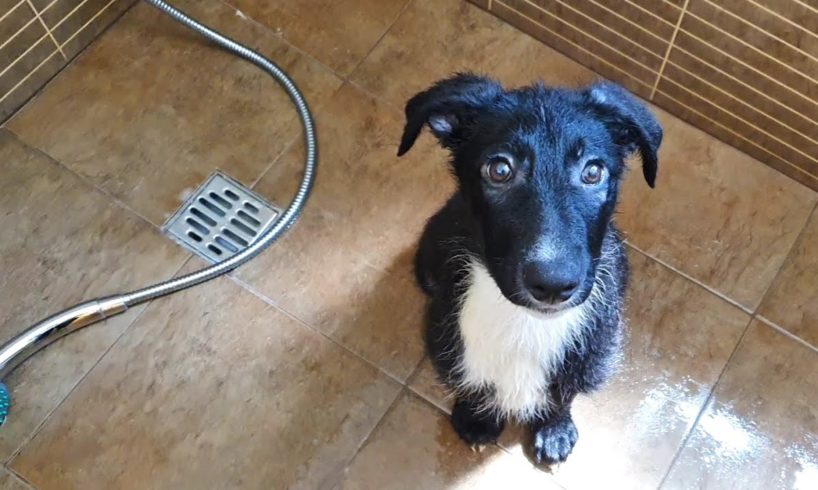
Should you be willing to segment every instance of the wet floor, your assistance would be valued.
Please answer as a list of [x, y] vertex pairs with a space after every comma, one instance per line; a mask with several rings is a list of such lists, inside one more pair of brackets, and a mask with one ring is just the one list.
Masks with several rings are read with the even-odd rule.
[[[156, 302], [64, 339], [26, 363], [8, 379], [14, 395], [13, 414], [0, 432], [2, 488], [494, 488], [511, 485], [551, 488], [818, 488], [818, 194], [657, 108], [665, 130], [657, 189], [649, 190], [637, 173], [625, 182], [618, 221], [627, 236], [633, 271], [629, 300], [630, 333], [623, 370], [604, 392], [578, 400], [574, 414], [581, 438], [568, 462], [548, 473], [533, 467], [524, 454], [520, 428], [509, 428], [498, 445], [474, 454], [455, 437], [445, 416], [451, 401], [433, 378], [420, 341], [423, 301], [410, 276], [411, 254], [423, 224], [453, 190], [442, 153], [427, 136], [405, 157], [395, 158], [405, 99], [437, 79], [463, 68], [486, 72], [513, 86], [540, 79], [552, 84], [578, 85], [595, 79], [595, 74], [472, 5], [459, 0], [257, 1], [174, 0], [173, 4], [280, 63], [303, 90], [317, 118], [321, 163], [316, 189], [300, 222], [282, 241], [233, 275]], [[215, 49], [139, 2], [0, 130], [0, 340], [5, 340], [45, 315], [86, 298], [130, 289], [201, 267], [202, 263], [161, 234], [159, 227], [207, 176], [218, 168], [280, 206], [289, 202], [298, 180], [303, 154], [296, 116], [282, 91], [261, 71]]]

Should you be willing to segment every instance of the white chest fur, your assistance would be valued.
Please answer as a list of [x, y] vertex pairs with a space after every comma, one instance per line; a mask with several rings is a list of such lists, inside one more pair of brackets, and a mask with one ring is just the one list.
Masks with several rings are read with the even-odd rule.
[[552, 316], [541, 315], [512, 303], [505, 298], [484, 266], [475, 262], [471, 266], [470, 285], [463, 299], [459, 320], [464, 351], [460, 367], [463, 389], [494, 388], [495, 395], [489, 408], [507, 416], [512, 416], [522, 420], [528, 419], [548, 404], [548, 380], [582, 329], [583, 307], [573, 308]]

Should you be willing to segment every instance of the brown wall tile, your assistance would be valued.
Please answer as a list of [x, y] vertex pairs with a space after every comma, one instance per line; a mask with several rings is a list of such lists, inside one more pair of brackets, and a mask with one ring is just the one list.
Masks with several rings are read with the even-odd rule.
[[[0, 10], [0, 60], [0, 122], [4, 121], [33, 95], [67, 63], [131, 5], [135, 0], [75, 0], [35, 0], [19, 3], [14, 0], [4, 0]], [[39, 20], [31, 6], [40, 14]]]
[[3, 0], [11, 5], [6, 6], [0, 7], [0, 17], [4, 17], [0, 21], [0, 45], [4, 46], [0, 50], [0, 72], [15, 58], [23, 52], [37, 39], [44, 33], [44, 29], [36, 20], [34, 13], [26, 3], [12, 5], [10, 0]]
[[54, 53], [35, 69], [27, 74], [27, 78], [19, 80], [14, 89], [7, 92], [0, 96], [0, 122], [4, 121], [36, 93], [63, 67], [64, 61], [58, 54]]
[[55, 3], [49, 9], [42, 13], [43, 20], [52, 32], [57, 42], [61, 44], [65, 43], [78, 32], [87, 30], [86, 24], [91, 25], [99, 17], [119, 3], [124, 3], [119, 0], [87, 0], [83, 3], [79, 0], [68, 1], [62, 0]]
[[717, 66], [706, 63], [675, 45], [669, 56], [664, 73], [665, 77], [681, 82], [684, 73], [704, 81], [702, 85], [709, 85], [715, 93], [720, 93], [725, 97], [729, 97], [726, 93], [774, 119], [783, 123], [813, 139], [818, 139], [818, 127], [812, 114], [818, 108], [811, 104], [805, 103], [801, 97], [789, 92], [779, 93], [776, 98], [769, 92], [760, 90], [748, 84], [745, 79], [741, 79], [730, 75], [723, 65]]
[[818, 1], [778, 2], [771, 0], [629, 0], [614, 3], [597, 0], [494, 0], [479, 2], [500, 18], [559, 50], [602, 75], [617, 82], [806, 185], [818, 190], [818, 24]]
[[668, 0], [628, 0], [620, 3], [624, 3], [634, 5], [644, 11], [652, 13], [654, 17], [671, 26], [675, 25], [681, 12], [680, 6], [684, 3], [684, 0], [666, 1]]
[[[113, 22], [117, 19], [134, 4], [140, 0], [116, 0], [108, 5], [108, 1], [98, 1], [102, 4], [101, 9], [86, 13], [92, 13], [89, 18], [81, 17], [76, 18], [73, 23], [78, 24], [76, 30], [71, 31], [65, 41], [58, 37], [58, 42], [63, 43], [63, 53], [70, 59], [81, 51], [95, 39]], [[60, 32], [55, 32], [55, 37], [65, 35]], [[75, 15], [79, 15], [81, 11], [77, 11]], [[79, 19], [84, 19], [81, 23]]]
[[56, 51], [56, 47], [50, 39], [44, 35], [38, 39], [23, 52], [20, 56], [13, 59], [11, 64], [7, 65], [0, 77], [0, 94], [7, 94], [11, 90], [22, 80], [26, 77], [44, 61], [53, 55]]
[[566, 28], [577, 31], [586, 37], [599, 41], [613, 50], [620, 52], [650, 69], [658, 72], [663, 57], [667, 49], [667, 43], [648, 34], [627, 23], [618, 17], [590, 2], [580, 2], [566, 3], [561, 0], [526, 0], [517, 4], [533, 7], [529, 9], [523, 9], [540, 15], [534, 19], [552, 18], [557, 17], [564, 23]]
[[[809, 154], [818, 156], [818, 141], [814, 135], [805, 133], [753, 107], [746, 102], [692, 74], [674, 66], [667, 66], [663, 78], [657, 90], [665, 90], [667, 86], [680, 88], [681, 101], [701, 99], [711, 104], [715, 112], [725, 112], [768, 134], [770, 138], [777, 139], [786, 144], [789, 149], [796, 148]], [[818, 127], [812, 125], [806, 130], [810, 133], [815, 133]]]
[[[765, 78], [795, 90], [813, 99], [818, 98], [818, 83], [815, 78], [818, 73], [818, 64], [812, 59], [799, 55], [785, 45], [769, 42], [763, 50], [744, 41], [741, 33], [733, 34], [723, 27], [717, 27], [733, 19], [716, 10], [710, 11], [702, 8], [699, 16], [692, 12], [684, 16], [681, 26], [686, 38], [691, 38], [709, 46], [708, 55], [719, 59], [721, 63], [727, 63], [739, 65], [748, 72], [751, 80], [766, 83]], [[697, 6], [701, 3], [691, 1], [691, 6]], [[708, 15], [704, 19], [701, 15]]]
[[647, 97], [656, 75], [654, 73], [601, 42], [568, 26], [563, 22], [542, 12], [523, 0], [493, 0], [492, 5], [492, 12], [533, 36], [567, 54], [581, 63], [593, 69], [604, 76], [618, 81], [637, 94]]
[[[774, 10], [760, 4], [764, 4], [755, 0], [721, 0], [717, 2], [708, 4], [705, 8], [711, 11], [720, 10], [724, 12], [724, 16], [731, 25], [737, 25], [739, 30], [743, 35], [739, 37], [759, 47], [764, 47], [767, 43], [778, 42], [785, 43], [814, 56], [818, 55], [818, 38], [815, 34], [815, 30], [810, 31], [805, 25], [818, 24], [818, 22], [810, 22], [810, 19], [818, 19], [818, 13], [809, 10], [795, 2], [785, 2], [777, 1], [778, 8], [789, 7], [797, 9], [793, 20], [782, 16], [778, 16]], [[731, 29], [734, 34], [738, 33]]]
[[706, 43], [684, 32], [680, 32], [677, 36], [674, 51], [678, 49], [688, 55], [696, 58], [720, 69], [722, 71], [752, 87], [759, 92], [767, 94], [772, 98], [793, 109], [803, 113], [812, 120], [818, 120], [818, 85], [803, 80], [798, 88], [787, 83], [780, 67], [767, 66], [767, 74], [743, 60], [729, 57]]
[[664, 95], [658, 91], [653, 101], [675, 115], [722, 140], [795, 180], [814, 189], [818, 189], [818, 177], [775, 155], [754, 142], [747, 136], [741, 135], [729, 128], [725, 128], [724, 123], [718, 123], [693, 111], [688, 107]]
[[757, 4], [761, 5], [766, 9], [780, 15], [796, 24], [803, 26], [808, 31], [814, 33], [818, 32], [818, 3], [813, 0], [790, 1], [772, 0], [754, 0]]
[[717, 103], [695, 93], [680, 83], [664, 78], [658, 85], [656, 98], [661, 94], [672, 99], [705, 116], [748, 138], [786, 160], [797, 164], [814, 175], [818, 175], [818, 162], [809, 152], [818, 156], [818, 144], [804, 140], [803, 150], [791, 145], [772, 135], [764, 123], [753, 123], [743, 119], [731, 112], [720, 108]]
[[[610, 29], [626, 39], [633, 41], [637, 46], [657, 55], [661, 60], [667, 52], [668, 40], [672, 37], [673, 26], [664, 22], [659, 22], [649, 13], [634, 5], [622, 2], [618, 5], [613, 5], [609, 2], [601, 2], [597, 0], [556, 0], [568, 8], [572, 8], [584, 15], [593, 19], [599, 23], [588, 32], [593, 33], [601, 29]], [[544, 2], [540, 0], [535, 0], [535, 3], [550, 3], [555, 0]]]

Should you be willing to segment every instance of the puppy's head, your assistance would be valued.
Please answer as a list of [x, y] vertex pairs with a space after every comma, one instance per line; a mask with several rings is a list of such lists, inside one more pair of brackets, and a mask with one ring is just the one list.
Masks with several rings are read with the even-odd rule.
[[579, 90], [534, 86], [508, 91], [493, 80], [470, 74], [461, 74], [439, 82], [410, 99], [406, 107], [406, 123], [398, 155], [406, 153], [427, 124], [442, 146], [451, 151], [453, 170], [472, 211], [474, 233], [485, 265], [505, 296], [514, 303], [547, 313], [583, 303], [592, 290], [602, 246], [615, 206], [627, 156], [638, 152], [647, 184], [653, 187], [657, 172], [657, 151], [662, 139], [662, 129], [649, 110], [620, 86], [605, 81]]

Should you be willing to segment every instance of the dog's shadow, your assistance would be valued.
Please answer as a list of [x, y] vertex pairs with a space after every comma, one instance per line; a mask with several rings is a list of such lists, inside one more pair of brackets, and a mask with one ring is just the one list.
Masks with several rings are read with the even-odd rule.
[[[339, 325], [334, 336], [348, 348], [402, 383], [402, 393], [370, 436], [358, 458], [375, 457], [375, 453], [392, 454], [404, 461], [414, 470], [425, 471], [433, 467], [437, 476], [447, 483], [462, 482], [470, 476], [484, 473], [497, 458], [521, 458], [522, 451], [531, 463], [535, 461], [527, 449], [531, 446], [531, 437], [527, 429], [513, 425], [507, 427], [499, 445], [492, 445], [481, 451], [475, 451], [462, 441], [452, 428], [449, 415], [454, 398], [445, 395], [445, 390], [431, 371], [424, 353], [423, 336], [427, 299], [416, 284], [412, 262], [417, 245], [411, 244], [395, 255], [388, 267], [378, 275], [377, 280], [366, 287], [367, 296], [358, 298], [354, 307], [340, 308], [331, 313], [338, 317]], [[410, 371], [404, 369], [411, 365]]]
[[[357, 374], [340, 380], [341, 387], [331, 387], [339, 393], [332, 395], [348, 403], [352, 399], [366, 399], [366, 403], [352, 402], [348, 416], [332, 431], [343, 434], [357, 425], [370, 424], [374, 427], [353, 459], [343, 478], [379, 481], [387, 472], [392, 482], [417, 483], [422, 486], [425, 478], [433, 478], [426, 483], [450, 484], [466, 481], [473, 475], [481, 475], [496, 457], [508, 457], [498, 448], [488, 448], [481, 452], [475, 452], [462, 442], [452, 428], [447, 414], [428, 400], [428, 396], [413, 381], [424, 359], [423, 328], [427, 300], [416, 284], [412, 265], [416, 246], [412, 243], [396, 253], [388, 265], [354, 283], [338, 285], [345, 300], [326, 303], [320, 317], [332, 320], [330, 326], [325, 333], [333, 340], [372, 365], [366, 375]], [[377, 399], [377, 408], [372, 405], [375, 386], [386, 394]], [[393, 389], [383, 390], [383, 386], [390, 384]]]

